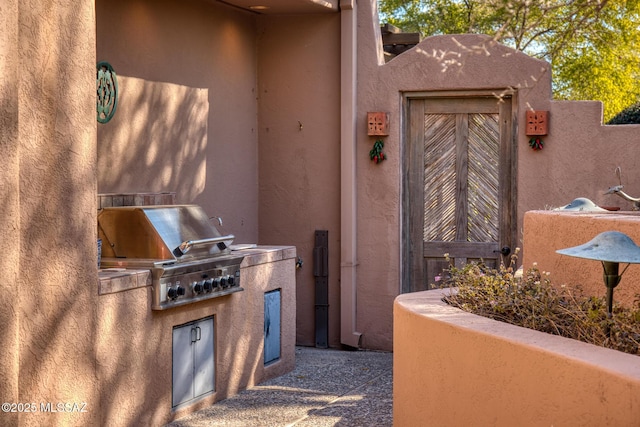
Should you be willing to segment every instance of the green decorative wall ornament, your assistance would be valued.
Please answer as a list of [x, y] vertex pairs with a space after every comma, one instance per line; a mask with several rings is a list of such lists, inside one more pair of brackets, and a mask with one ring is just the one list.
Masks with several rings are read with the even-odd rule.
[[100, 123], [106, 123], [112, 118], [116, 111], [118, 96], [118, 88], [116, 74], [111, 65], [106, 62], [99, 62], [97, 65], [97, 121]]

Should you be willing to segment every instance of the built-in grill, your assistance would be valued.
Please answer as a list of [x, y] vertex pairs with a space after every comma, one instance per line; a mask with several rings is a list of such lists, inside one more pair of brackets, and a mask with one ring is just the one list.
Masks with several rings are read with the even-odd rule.
[[98, 215], [98, 230], [102, 243], [102, 268], [131, 268], [150, 269], [152, 273], [153, 298], [152, 309], [162, 310], [207, 299], [219, 297], [243, 290], [240, 285], [240, 267], [243, 257], [235, 254], [228, 248], [234, 239], [234, 235], [223, 235], [211, 222], [202, 208], [196, 205], [169, 205], [161, 206], [104, 207]]

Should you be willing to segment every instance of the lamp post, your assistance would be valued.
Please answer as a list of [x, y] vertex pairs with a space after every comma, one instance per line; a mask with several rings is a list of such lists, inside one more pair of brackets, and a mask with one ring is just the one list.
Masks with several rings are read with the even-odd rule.
[[[615, 231], [608, 231], [599, 234], [590, 241], [581, 245], [555, 251], [560, 254], [581, 258], [601, 261], [603, 268], [603, 277], [604, 283], [607, 289], [606, 297], [608, 318], [612, 316], [613, 296], [614, 289], [620, 282], [622, 276], [630, 264], [635, 264], [640, 263], [640, 248], [634, 243], [632, 239], [623, 233]], [[619, 273], [619, 263], [627, 263], [627, 265], [621, 273]]]

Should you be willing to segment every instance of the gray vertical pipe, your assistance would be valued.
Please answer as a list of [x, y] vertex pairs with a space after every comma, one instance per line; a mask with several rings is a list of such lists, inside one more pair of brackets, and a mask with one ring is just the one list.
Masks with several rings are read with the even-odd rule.
[[359, 348], [361, 340], [361, 333], [356, 330], [357, 264], [357, 227], [356, 204], [357, 200], [356, 157], [356, 119], [357, 53], [357, 0], [340, 0], [341, 20], [341, 172], [341, 221], [340, 240], [341, 244], [340, 253], [340, 324], [341, 328], [340, 339], [341, 343], [354, 348]]

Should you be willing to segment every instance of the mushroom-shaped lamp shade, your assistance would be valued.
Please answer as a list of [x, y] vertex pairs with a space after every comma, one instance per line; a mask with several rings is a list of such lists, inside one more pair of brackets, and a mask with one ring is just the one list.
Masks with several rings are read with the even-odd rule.
[[599, 234], [590, 241], [581, 245], [565, 249], [557, 250], [557, 253], [580, 258], [610, 262], [621, 263], [640, 263], [640, 248], [634, 243], [632, 239], [625, 234], [617, 231], [608, 231]]
[[573, 211], [596, 212], [605, 212], [608, 210], [598, 207], [594, 202], [586, 198], [580, 197], [575, 199], [567, 205], [553, 209], [556, 211]]
[[604, 283], [607, 289], [607, 307], [608, 315], [612, 316], [613, 293], [613, 289], [618, 285], [625, 270], [619, 275], [619, 263], [624, 263], [631, 264], [640, 263], [640, 248], [633, 241], [633, 240], [623, 233], [615, 231], [608, 231], [599, 234], [590, 241], [581, 245], [555, 251], [560, 254], [581, 258], [601, 261], [604, 270], [603, 275]]

